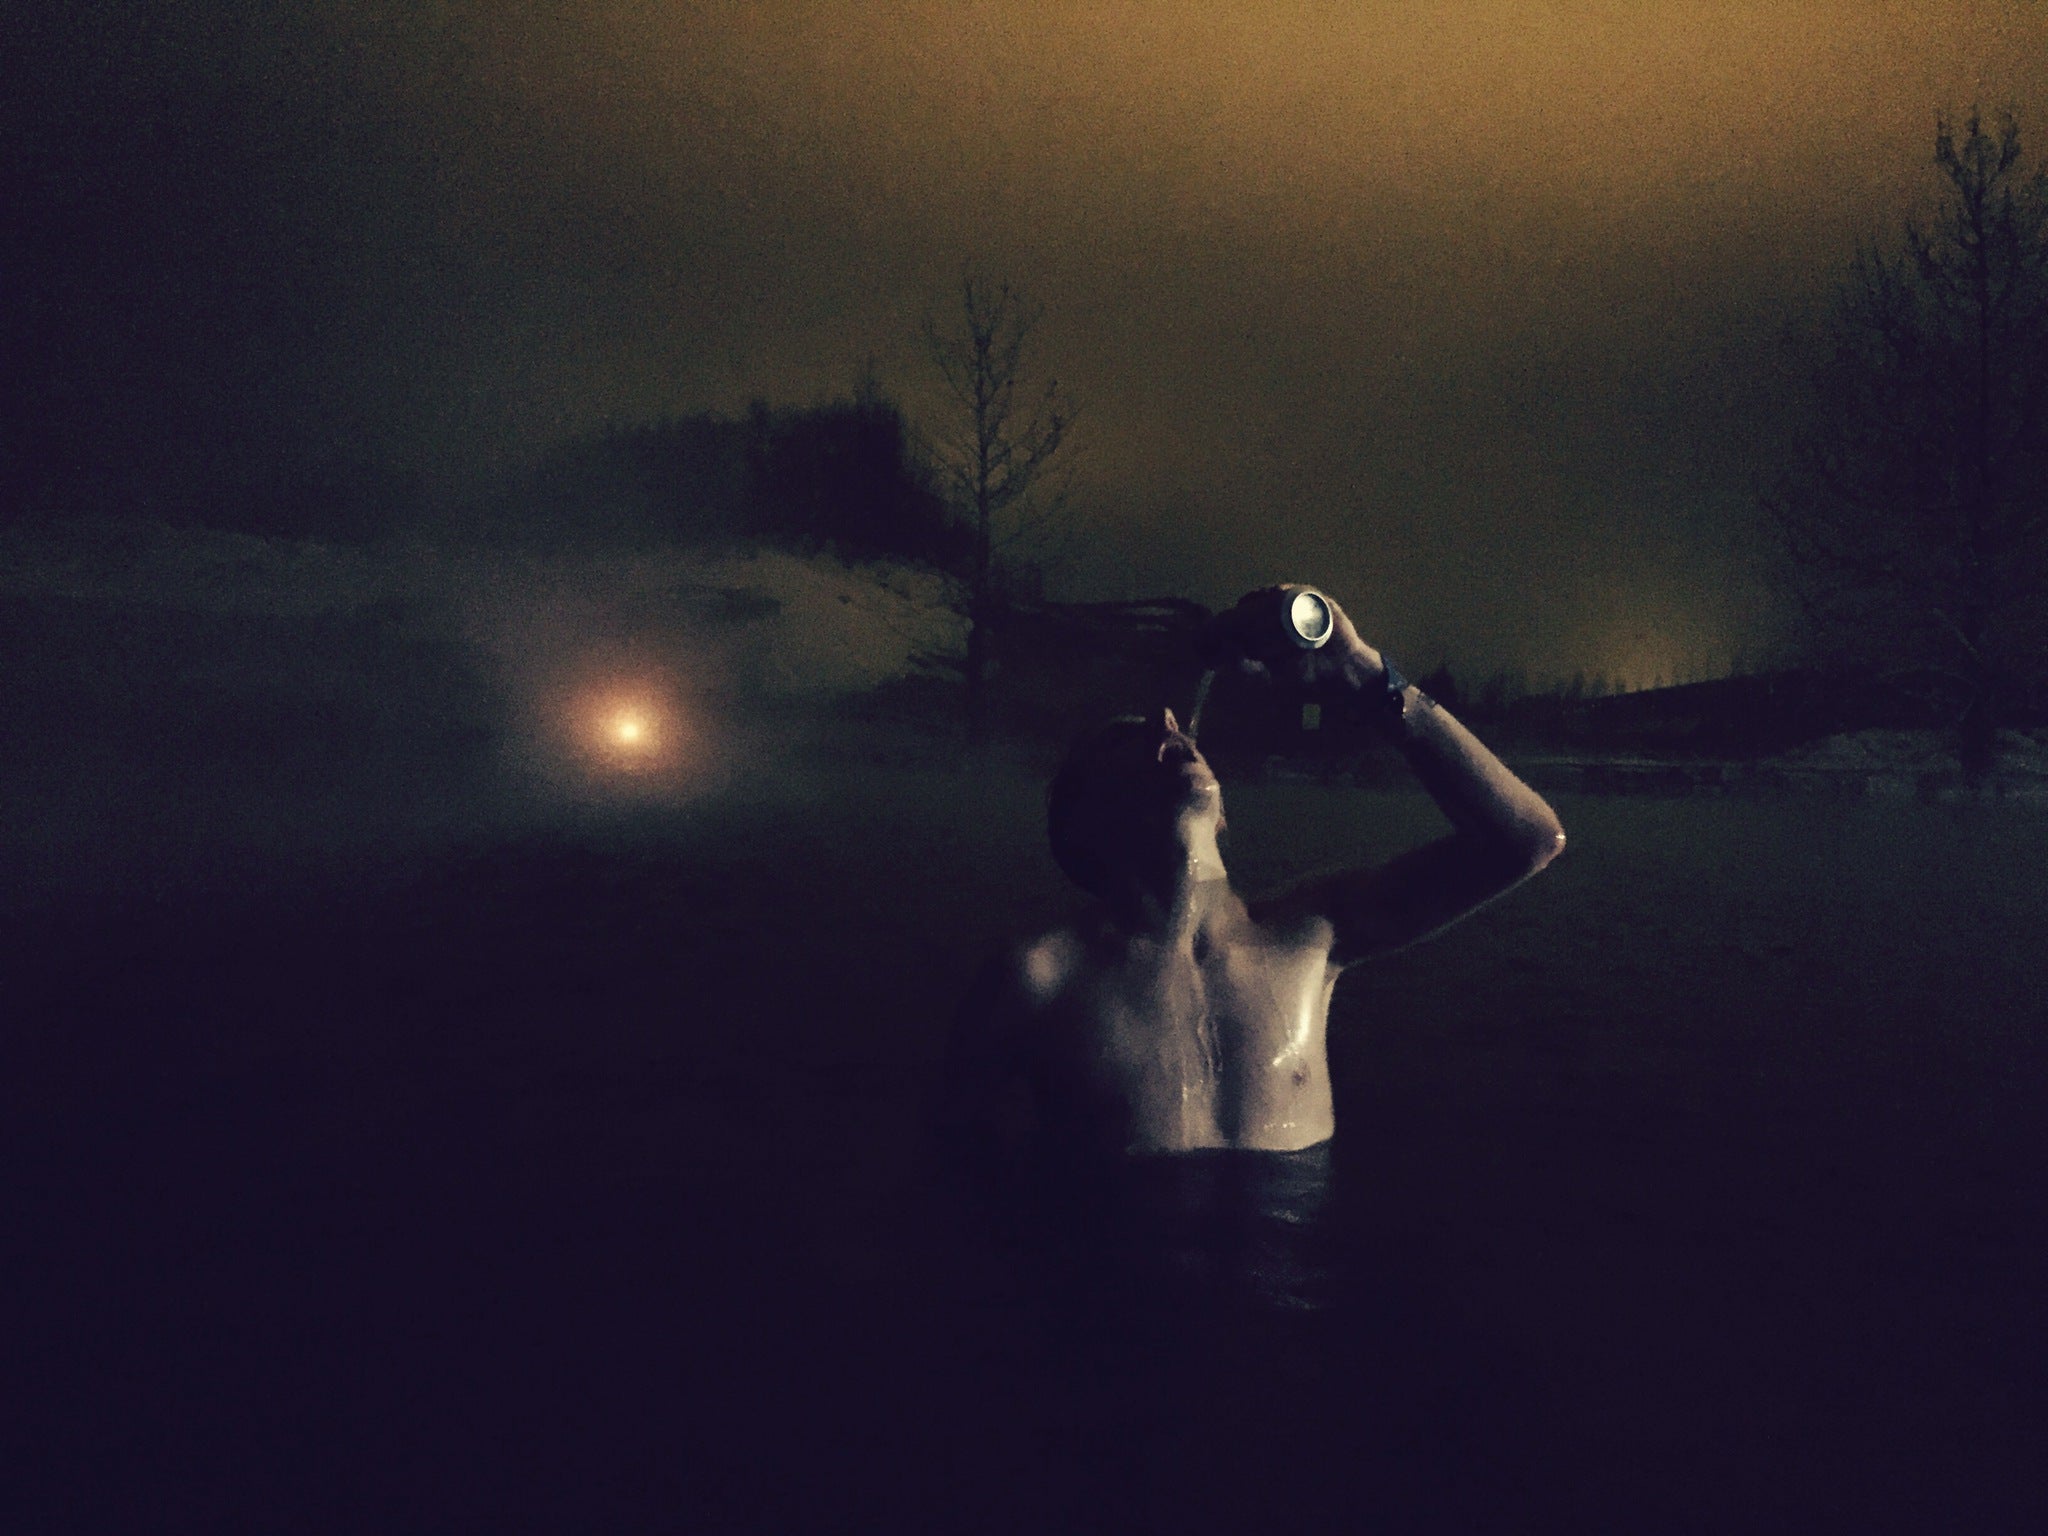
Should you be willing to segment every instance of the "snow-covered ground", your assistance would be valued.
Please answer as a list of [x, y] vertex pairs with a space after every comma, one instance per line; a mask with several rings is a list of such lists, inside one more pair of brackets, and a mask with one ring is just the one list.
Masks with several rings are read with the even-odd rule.
[[[1777, 761], [1788, 768], [1850, 773], [1917, 775], [1955, 771], [1956, 760], [1952, 744], [1936, 731], [1870, 730], [1833, 735], [1786, 752]], [[2048, 781], [2048, 729], [2025, 732], [2009, 730], [1998, 732], [1994, 770], [1997, 774]]]

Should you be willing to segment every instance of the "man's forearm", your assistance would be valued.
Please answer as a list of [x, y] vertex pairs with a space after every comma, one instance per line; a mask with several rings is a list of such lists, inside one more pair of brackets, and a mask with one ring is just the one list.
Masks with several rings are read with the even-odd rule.
[[[1387, 730], [1428, 792], [1458, 829], [1509, 846], [1544, 863], [1563, 846], [1564, 834], [1559, 818], [1545, 800], [1508, 768], [1451, 713], [1412, 684], [1405, 691], [1405, 709], [1398, 719], [1386, 708]], [[1377, 653], [1346, 670], [1346, 683], [1359, 693], [1359, 706], [1376, 715], [1382, 708], [1385, 673]]]

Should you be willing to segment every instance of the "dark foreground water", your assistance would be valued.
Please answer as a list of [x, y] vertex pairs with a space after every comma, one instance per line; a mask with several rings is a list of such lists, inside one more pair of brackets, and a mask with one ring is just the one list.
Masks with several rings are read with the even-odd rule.
[[[932, 1155], [918, 1125], [949, 1002], [990, 942], [1058, 914], [1066, 900], [1038, 846], [1032, 783], [854, 771], [692, 808], [312, 873], [305, 866], [196, 894], [169, 875], [16, 908], [7, 923], [0, 1526], [9, 1531], [944, 1530], [1246, 1529], [1309, 1519], [1361, 1530], [2033, 1530], [2044, 1515], [2044, 1068], [2048, 827], [1987, 808], [1561, 801], [1572, 851], [1538, 882], [1433, 945], [1342, 983], [1332, 1035], [1340, 1135], [1312, 1156], [1144, 1165], [1115, 1180], [981, 1196]], [[1395, 797], [1277, 789], [1238, 794], [1232, 823], [1246, 879], [1398, 846], [1433, 828], [1427, 804]]]

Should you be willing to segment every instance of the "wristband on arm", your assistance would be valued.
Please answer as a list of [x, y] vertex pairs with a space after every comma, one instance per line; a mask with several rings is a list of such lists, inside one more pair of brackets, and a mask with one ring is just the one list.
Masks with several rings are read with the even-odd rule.
[[1383, 666], [1384, 686], [1376, 701], [1380, 715], [1389, 722], [1400, 722], [1406, 715], [1406, 699], [1404, 690], [1409, 686], [1408, 680], [1400, 672], [1391, 659], [1382, 653], [1380, 658]]

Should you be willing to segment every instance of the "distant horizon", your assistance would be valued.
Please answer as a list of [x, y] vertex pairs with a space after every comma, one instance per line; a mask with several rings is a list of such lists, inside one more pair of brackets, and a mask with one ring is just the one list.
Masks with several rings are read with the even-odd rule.
[[[770, 552], [826, 561], [853, 572], [882, 563], [936, 571], [936, 567], [907, 557], [853, 558], [828, 550], [801, 551], [771, 539], [751, 538], [720, 547], [684, 539], [606, 544], [601, 539], [552, 550], [540, 550], [515, 535], [501, 537], [428, 519], [363, 535], [266, 531], [196, 516], [184, 517], [82, 513], [53, 513], [0, 526], [0, 559], [9, 559], [12, 570], [0, 571], [0, 595], [43, 592], [78, 597], [82, 578], [69, 563], [41, 572], [20, 561], [25, 552], [14, 536], [83, 534], [95, 530], [105, 534], [150, 530], [171, 537], [247, 539], [284, 548], [321, 549], [374, 561], [381, 554], [402, 555], [421, 546], [448, 551], [502, 551], [525, 560], [553, 561], [572, 570], [579, 561], [618, 563], [695, 556], [707, 559]], [[1639, 678], [1576, 665], [1554, 672], [1536, 671], [1511, 662], [1465, 660], [1423, 653], [1399, 654], [1389, 642], [1387, 649], [1416, 678], [1446, 666], [1468, 698], [1496, 679], [1507, 683], [1514, 696], [1551, 696], [1569, 688], [1576, 678], [1586, 697], [1614, 696], [1798, 669], [1805, 663], [1755, 654], [1730, 656], [1724, 670], [1702, 670]], [[1045, 601], [1060, 606], [1135, 606], [1150, 602], [1195, 602], [1214, 611], [1236, 597], [1214, 602], [1187, 593], [1161, 590], [1130, 598], [1073, 598], [1050, 593]], [[146, 582], [152, 574], [143, 551], [125, 550], [124, 583]], [[345, 611], [378, 601], [365, 594], [311, 611]], [[110, 586], [97, 595], [109, 605], [135, 600], [122, 587]], [[150, 594], [152, 603], [175, 609], [184, 606], [160, 591]]]

